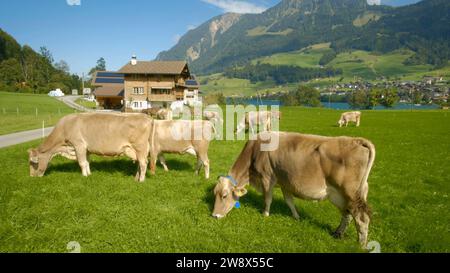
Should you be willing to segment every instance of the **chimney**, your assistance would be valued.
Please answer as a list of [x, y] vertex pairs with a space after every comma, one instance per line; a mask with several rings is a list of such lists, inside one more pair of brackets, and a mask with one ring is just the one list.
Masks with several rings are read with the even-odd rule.
[[136, 55], [132, 55], [131, 61], [131, 65], [133, 65], [133, 66], [137, 64], [137, 59]]

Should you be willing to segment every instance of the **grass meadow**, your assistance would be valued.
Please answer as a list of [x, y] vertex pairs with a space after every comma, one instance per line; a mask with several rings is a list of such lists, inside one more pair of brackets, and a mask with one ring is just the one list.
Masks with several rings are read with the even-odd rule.
[[0, 92], [0, 135], [3, 135], [17, 132], [42, 128], [43, 120], [45, 127], [53, 126], [62, 117], [74, 111], [63, 103], [46, 95], [25, 94], [15, 93]]
[[[330, 235], [340, 222], [339, 212], [327, 201], [319, 203], [296, 200], [301, 220], [293, 219], [279, 189], [276, 188], [271, 217], [262, 217], [263, 203], [262, 195], [253, 189], [241, 200], [242, 208], [233, 210], [226, 219], [216, 220], [211, 215], [214, 200], [212, 192], [217, 175], [226, 174], [243, 147], [243, 141], [212, 141], [209, 153], [213, 178], [209, 180], [194, 175], [195, 158], [189, 156], [167, 155], [170, 172], [166, 174], [159, 165], [156, 176], [149, 176], [142, 185], [133, 181], [136, 165], [124, 158], [108, 159], [92, 156], [91, 161], [92, 177], [83, 178], [77, 163], [58, 157], [54, 158], [44, 178], [30, 178], [26, 150], [39, 145], [38, 141], [0, 150], [0, 252], [67, 252], [67, 244], [72, 241], [80, 242], [82, 252], [269, 252], [360, 252], [354, 225], [350, 226], [345, 238], [339, 241]], [[369, 201], [374, 212], [368, 240], [380, 242], [382, 252], [450, 252], [450, 202], [448, 196], [450, 192], [450, 113], [446, 111], [363, 111], [362, 127], [337, 128], [336, 123], [341, 113], [331, 110], [288, 107], [283, 109], [282, 130], [331, 136], [349, 135], [365, 137], [373, 141], [377, 149], [377, 161], [369, 179], [370, 188]]]

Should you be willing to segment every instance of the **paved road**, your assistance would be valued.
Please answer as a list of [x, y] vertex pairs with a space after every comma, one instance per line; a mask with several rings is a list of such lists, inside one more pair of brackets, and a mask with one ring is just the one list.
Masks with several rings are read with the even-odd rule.
[[[42, 129], [39, 129], [35, 130], [27, 131], [6, 135], [0, 136], [0, 149], [3, 148], [23, 143], [35, 140], [42, 138]], [[52, 131], [55, 127], [44, 128], [44, 136], [48, 136]]]
[[66, 104], [68, 106], [76, 110], [83, 112], [91, 112], [95, 111], [93, 109], [89, 109], [80, 105], [74, 102], [78, 99], [83, 97], [81, 96], [66, 96], [62, 97], [56, 98]]

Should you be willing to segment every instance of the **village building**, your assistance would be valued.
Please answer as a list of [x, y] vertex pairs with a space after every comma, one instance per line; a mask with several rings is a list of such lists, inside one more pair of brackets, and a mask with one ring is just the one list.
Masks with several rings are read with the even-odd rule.
[[103, 109], [120, 110], [126, 112], [140, 112], [147, 109], [155, 107], [169, 107], [173, 102], [178, 101], [190, 106], [201, 104], [202, 100], [199, 83], [190, 72], [188, 65], [186, 61], [138, 61], [134, 55], [130, 62], [124, 66], [117, 72], [105, 71], [98, 71], [93, 75], [92, 84], [96, 90], [94, 92], [97, 103], [99, 109]]
[[92, 86], [95, 88], [94, 93], [95, 98], [97, 102], [97, 108], [103, 110], [123, 110], [124, 103], [124, 75], [116, 72], [106, 71], [98, 71], [94, 73], [92, 81]]
[[185, 104], [190, 105], [201, 101], [199, 85], [191, 73], [186, 61], [138, 61], [134, 55], [130, 62], [120, 69], [118, 72], [124, 75], [124, 110], [127, 112], [136, 112], [155, 107], [169, 107], [174, 101], [184, 101]]

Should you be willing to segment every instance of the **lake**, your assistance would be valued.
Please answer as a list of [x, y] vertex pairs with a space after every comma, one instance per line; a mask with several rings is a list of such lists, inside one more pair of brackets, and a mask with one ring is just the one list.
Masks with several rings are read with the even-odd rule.
[[[254, 105], [275, 106], [283, 106], [282, 102], [277, 100], [270, 100], [248, 99], [236, 99], [236, 103], [243, 103], [247, 105]], [[352, 109], [348, 103], [335, 102], [335, 103], [322, 102], [323, 107], [326, 108], [338, 110], [350, 110]], [[386, 108], [382, 106], [377, 106], [374, 110], [411, 110], [411, 104], [404, 103], [400, 103], [391, 108]], [[439, 105], [432, 104], [430, 105], [413, 105], [412, 108], [414, 110], [427, 110], [440, 109]], [[231, 104], [232, 100], [229, 99], [226, 101]]]

